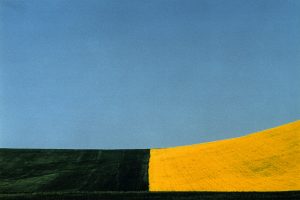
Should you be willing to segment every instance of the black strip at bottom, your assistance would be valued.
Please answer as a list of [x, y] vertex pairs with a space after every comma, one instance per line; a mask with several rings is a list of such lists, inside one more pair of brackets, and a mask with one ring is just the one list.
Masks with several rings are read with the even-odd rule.
[[240, 199], [247, 200], [292, 200], [300, 199], [300, 191], [290, 191], [288, 192], [89, 192], [67, 193], [46, 193], [24, 194], [0, 194], [0, 199], [3, 200], [104, 200], [138, 200], [142, 199], [153, 200], [213, 200], [211, 199], [218, 200], [224, 199], [229, 200], [236, 200]]

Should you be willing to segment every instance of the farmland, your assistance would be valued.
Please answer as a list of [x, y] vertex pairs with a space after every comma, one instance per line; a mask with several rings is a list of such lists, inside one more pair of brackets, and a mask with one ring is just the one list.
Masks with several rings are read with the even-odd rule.
[[79, 200], [83, 199], [90, 200], [104, 199], [109, 200], [124, 199], [175, 200], [238, 199], [260, 200], [265, 199], [300, 199], [300, 121], [237, 138], [200, 144], [170, 148], [131, 150], [79, 150], [57, 149], [0, 149], [0, 200]]
[[296, 122], [237, 138], [187, 146], [161, 149], [151, 149], [149, 169], [149, 175], [150, 191], [277, 191], [300, 190], [300, 120]]
[[45, 150], [5, 149], [0, 149], [0, 193], [21, 193], [44, 192], [50, 192], [54, 191], [58, 192], [99, 191], [137, 191], [148, 190], [148, 168], [149, 150]]

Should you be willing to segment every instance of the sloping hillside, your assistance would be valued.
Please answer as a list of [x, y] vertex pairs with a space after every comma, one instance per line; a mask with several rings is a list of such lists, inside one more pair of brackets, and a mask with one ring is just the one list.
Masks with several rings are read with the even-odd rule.
[[91, 191], [148, 191], [148, 170], [149, 150], [37, 150], [15, 149], [0, 149], [0, 194], [11, 193], [53, 192], [68, 192]]
[[43, 199], [60, 199], [64, 200], [87, 199], [192, 199], [299, 199], [300, 192], [300, 120], [286, 125], [237, 138], [200, 144], [170, 148], [145, 150], [66, 150], [12, 149], [0, 149], [0, 199], [10, 200], [33, 199], [39, 200]]
[[300, 190], [300, 121], [295, 122], [271, 129], [248, 135], [243, 137], [188, 146], [160, 149], [152, 149], [150, 153], [149, 174], [150, 191], [275, 191]]

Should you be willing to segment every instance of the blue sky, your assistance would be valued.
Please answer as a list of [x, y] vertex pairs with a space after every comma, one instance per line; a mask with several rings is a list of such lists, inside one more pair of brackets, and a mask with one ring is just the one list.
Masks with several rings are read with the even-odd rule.
[[138, 148], [163, 147], [197, 143], [239, 136], [300, 119], [300, 2], [296, 0], [249, 0], [150, 0], [101, 0], [97, 1], [35, 0], [0, 0], [0, 147], [37, 148]]

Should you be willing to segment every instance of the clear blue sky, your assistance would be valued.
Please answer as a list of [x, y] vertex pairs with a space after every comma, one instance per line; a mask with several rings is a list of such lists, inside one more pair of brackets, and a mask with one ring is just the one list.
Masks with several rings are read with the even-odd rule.
[[0, 0], [0, 147], [39, 148], [137, 148], [162, 147], [196, 143], [239, 136], [300, 119], [300, 1], [296, 0], [194, 0], [127, 0], [99, 0], [95, 1], [55, 0], [17, 0]]

